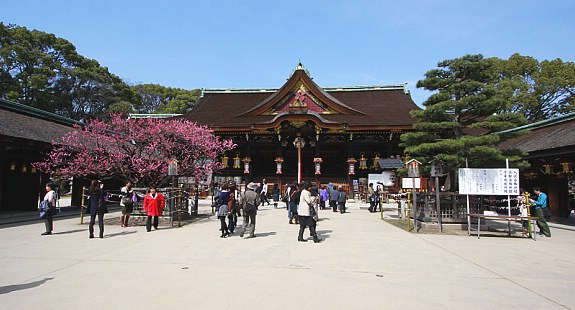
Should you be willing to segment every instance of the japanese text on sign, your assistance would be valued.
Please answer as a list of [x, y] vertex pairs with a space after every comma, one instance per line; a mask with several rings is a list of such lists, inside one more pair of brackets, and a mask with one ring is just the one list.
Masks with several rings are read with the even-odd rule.
[[466, 168], [459, 168], [459, 194], [478, 195], [519, 195], [519, 169], [488, 169]]

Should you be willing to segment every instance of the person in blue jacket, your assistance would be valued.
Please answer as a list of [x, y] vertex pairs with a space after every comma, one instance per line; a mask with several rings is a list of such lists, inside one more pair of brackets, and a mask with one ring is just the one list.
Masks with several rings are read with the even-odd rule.
[[540, 231], [540, 235], [544, 235], [547, 237], [551, 237], [550, 229], [545, 218], [545, 211], [544, 209], [549, 207], [548, 204], [548, 198], [546, 194], [542, 192], [540, 186], [535, 186], [533, 189], [534, 193], [539, 196], [537, 200], [532, 202], [535, 206], [536, 214], [538, 218], [537, 223]]

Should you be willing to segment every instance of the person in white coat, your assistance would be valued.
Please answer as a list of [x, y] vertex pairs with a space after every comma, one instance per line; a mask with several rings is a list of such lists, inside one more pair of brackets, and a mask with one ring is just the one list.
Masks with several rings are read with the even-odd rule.
[[299, 242], [307, 242], [307, 239], [303, 239], [303, 235], [306, 227], [309, 227], [310, 234], [313, 238], [314, 243], [318, 243], [323, 240], [318, 238], [316, 230], [316, 223], [315, 216], [317, 213], [317, 206], [316, 200], [318, 196], [311, 196], [310, 190], [313, 184], [306, 182], [301, 193], [300, 200], [298, 207], [298, 212], [300, 228], [299, 230], [298, 239]]

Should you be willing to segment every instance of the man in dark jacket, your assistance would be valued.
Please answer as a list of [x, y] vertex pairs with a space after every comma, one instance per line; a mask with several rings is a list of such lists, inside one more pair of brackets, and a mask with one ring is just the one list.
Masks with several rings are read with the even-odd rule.
[[333, 211], [333, 212], [337, 212], [337, 201], [339, 196], [339, 192], [335, 189], [335, 186], [331, 183], [328, 184], [329, 200], [329, 204]]

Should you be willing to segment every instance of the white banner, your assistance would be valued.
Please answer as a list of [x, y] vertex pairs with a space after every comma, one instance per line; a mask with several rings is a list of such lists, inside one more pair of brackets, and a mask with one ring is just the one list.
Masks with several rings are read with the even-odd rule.
[[492, 169], [470, 168], [459, 168], [459, 194], [478, 195], [519, 195], [519, 169]]

